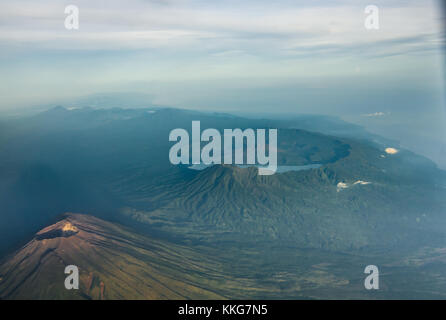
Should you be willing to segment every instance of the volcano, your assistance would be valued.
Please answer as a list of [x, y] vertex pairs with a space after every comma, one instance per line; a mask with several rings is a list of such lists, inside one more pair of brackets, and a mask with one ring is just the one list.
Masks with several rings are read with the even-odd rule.
[[[70, 213], [64, 215], [60, 221], [39, 231], [32, 240], [15, 253], [7, 257], [0, 267], [0, 299], [222, 299], [222, 296], [200, 287], [204, 274], [203, 270], [207, 270], [207, 276], [212, 277], [213, 270], [208, 266], [213, 264], [206, 258], [194, 251], [181, 246], [139, 235], [122, 226], [87, 215]], [[79, 290], [66, 290], [64, 284], [64, 268], [69, 265], [76, 265], [79, 270]]]

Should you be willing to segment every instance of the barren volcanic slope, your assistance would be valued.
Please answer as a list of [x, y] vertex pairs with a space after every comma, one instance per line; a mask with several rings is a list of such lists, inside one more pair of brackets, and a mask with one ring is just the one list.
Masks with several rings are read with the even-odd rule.
[[[122, 226], [87, 215], [67, 214], [60, 221], [38, 232], [31, 241], [15, 253], [4, 259], [0, 266], [0, 299], [209, 299], [219, 299], [232, 298], [236, 299], [369, 298], [444, 298], [446, 252], [444, 248], [427, 248], [396, 256], [389, 255], [337, 254], [333, 252], [300, 249], [296, 247], [282, 246], [272, 242], [227, 244], [216, 247], [192, 246], [188, 248], [170, 242], [140, 235]], [[364, 265], [366, 261], [375, 261], [384, 271], [379, 292], [370, 292], [363, 289]], [[80, 274], [80, 290], [66, 290], [64, 286], [64, 268], [72, 264], [78, 266]]]
[[[175, 299], [191, 298], [200, 299], [219, 299], [223, 297], [199, 286], [212, 277], [217, 272], [208, 266], [218, 268], [219, 264], [214, 262], [189, 249], [137, 235], [119, 226], [87, 215], [75, 214], [67, 214], [64, 219], [42, 230], [26, 245], [0, 265], [0, 299]], [[66, 266], [72, 264], [78, 266], [80, 275], [80, 290], [66, 290], [64, 286], [65, 275], [64, 270]]]

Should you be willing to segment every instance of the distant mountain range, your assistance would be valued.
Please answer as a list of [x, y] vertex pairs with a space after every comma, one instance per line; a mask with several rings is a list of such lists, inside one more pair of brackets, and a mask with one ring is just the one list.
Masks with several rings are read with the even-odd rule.
[[[369, 134], [361, 128], [322, 116], [305, 116], [286, 119], [252, 119], [232, 115], [163, 108], [129, 109], [69, 109], [58, 107], [33, 116], [13, 119], [0, 125], [0, 252], [4, 252], [0, 270], [0, 297], [13, 298], [25, 297], [101, 298], [101, 281], [105, 287], [102, 298], [213, 298], [236, 297], [235, 291], [220, 283], [205, 280], [217, 276], [236, 283], [245, 276], [252, 280], [247, 287], [257, 289], [250, 297], [322, 297], [313, 286], [303, 293], [295, 288], [302, 286], [297, 278], [283, 288], [277, 280], [270, 296], [267, 292], [268, 282], [260, 281], [248, 271], [232, 276], [221, 271], [242, 257], [239, 253], [232, 257], [224, 254], [229, 246], [252, 246], [256, 255], [261, 250], [255, 243], [281, 247], [280, 259], [299, 250], [316, 250], [318, 259], [324, 256], [323, 251], [338, 255], [369, 252], [409, 252], [428, 247], [439, 248], [445, 246], [446, 176], [432, 161], [401, 148], [386, 139]], [[259, 176], [256, 167], [217, 165], [194, 171], [185, 165], [173, 166], [169, 161], [169, 131], [175, 128], [189, 129], [193, 120], [200, 120], [202, 128], [278, 128], [278, 166], [306, 168], [299, 171], [290, 170], [270, 176]], [[58, 272], [71, 258], [84, 265], [83, 290], [74, 294], [57, 287], [44, 288], [57, 268], [57, 286], [65, 274]], [[60, 230], [68, 221], [81, 231], [66, 236]], [[69, 215], [54, 225], [56, 217], [65, 212], [82, 212], [90, 215]], [[242, 267], [250, 270], [250, 265], [262, 270], [258, 261], [248, 260]], [[332, 288], [347, 280], [338, 274]], [[136, 268], [119, 270], [119, 261]], [[24, 287], [40, 288], [27, 293]], [[279, 267], [289, 271], [293, 265]], [[108, 265], [100, 267], [101, 258]], [[187, 282], [180, 274], [188, 274]], [[264, 275], [276, 269], [267, 269]], [[197, 268], [204, 272], [194, 273]]]
[[[366, 132], [347, 124], [342, 131], [342, 122], [315, 116], [284, 120], [250, 119], [229, 115], [173, 109], [100, 109], [86, 108], [71, 110], [61, 107], [57, 107], [41, 114], [8, 122], [0, 146], [0, 182], [2, 214], [2, 244], [9, 243], [8, 238], [25, 241], [27, 236], [45, 226], [52, 217], [67, 211], [92, 213], [104, 218], [111, 215], [140, 222], [156, 223], [160, 228], [185, 226], [220, 233], [239, 232], [278, 239], [298, 241], [302, 246], [334, 248], [338, 249], [371, 245], [389, 245], [420, 234], [419, 229], [430, 225], [435, 229], [436, 221], [443, 221], [445, 174], [427, 159], [404, 150], [394, 155], [386, 154], [384, 150], [388, 145], [365, 139]], [[252, 169], [217, 167], [198, 172], [182, 167], [172, 166], [167, 158], [171, 144], [168, 140], [169, 131], [175, 128], [190, 128], [192, 120], [200, 120], [203, 128], [278, 128], [278, 165], [295, 166], [319, 164], [320, 168], [296, 172], [279, 173], [270, 177], [258, 177]], [[301, 125], [307, 128], [312, 124], [315, 129], [324, 127], [326, 131], [343, 132], [343, 138], [294, 128]], [[391, 238], [376, 235], [382, 229], [394, 231]], [[353, 186], [339, 192], [337, 183], [345, 183]], [[355, 185], [355, 181], [368, 181], [368, 185]], [[346, 137], [359, 134], [358, 140]]]

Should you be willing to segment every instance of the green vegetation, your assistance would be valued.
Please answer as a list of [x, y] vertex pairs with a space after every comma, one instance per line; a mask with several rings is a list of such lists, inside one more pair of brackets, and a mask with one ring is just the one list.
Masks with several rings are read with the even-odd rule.
[[[446, 174], [427, 159], [404, 150], [394, 154], [385, 153], [386, 144], [371, 142], [365, 132], [342, 124], [315, 116], [285, 120], [255, 120], [227, 115], [165, 109], [156, 110], [84, 109], [69, 111], [61, 107], [32, 117], [12, 120], [2, 130], [0, 142], [0, 246], [3, 258], [0, 262], [0, 298], [120, 299], [245, 298], [445, 298], [445, 245]], [[278, 128], [278, 165], [297, 166], [320, 163], [320, 168], [258, 176], [257, 169], [220, 165], [198, 171], [170, 164], [168, 135], [171, 129], [189, 127], [192, 120], [200, 120], [203, 128]], [[363, 288], [364, 266], [374, 263], [382, 268], [382, 290], [367, 293]], [[72, 293], [63, 288], [63, 268], [68, 264], [78, 265], [81, 271], [81, 290]], [[65, 216], [80, 232], [60, 232], [59, 215], [64, 212], [81, 212], [90, 214]], [[307, 131], [313, 122], [314, 128], [337, 136]], [[50, 230], [34, 235], [41, 229], [49, 225]]]

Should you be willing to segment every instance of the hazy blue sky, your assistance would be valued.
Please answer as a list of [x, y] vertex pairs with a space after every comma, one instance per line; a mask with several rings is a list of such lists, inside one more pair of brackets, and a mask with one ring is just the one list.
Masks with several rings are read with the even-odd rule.
[[[151, 96], [152, 103], [180, 107], [226, 111], [261, 112], [318, 113], [337, 115], [354, 122], [365, 124], [370, 130], [400, 138], [407, 146], [419, 150], [433, 143], [428, 152], [433, 159], [446, 156], [444, 141], [444, 93], [443, 60], [444, 35], [438, 1], [288, 1], [193, 0], [61, 1], [0, 1], [0, 110], [14, 109], [38, 104], [71, 101], [80, 96], [103, 92], [136, 92]], [[66, 30], [64, 7], [69, 4], [78, 5], [80, 12], [80, 30]], [[365, 30], [365, 6], [375, 4], [380, 10], [380, 30]]]

